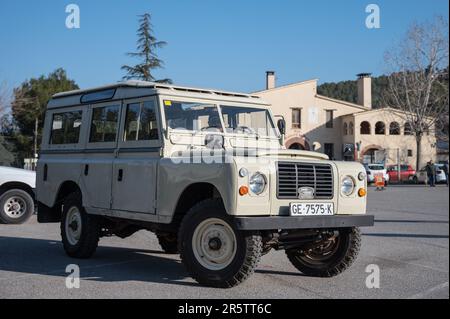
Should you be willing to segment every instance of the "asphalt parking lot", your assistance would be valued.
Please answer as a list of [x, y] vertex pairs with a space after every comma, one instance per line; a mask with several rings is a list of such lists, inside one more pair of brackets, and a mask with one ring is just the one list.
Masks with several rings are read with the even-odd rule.
[[[58, 224], [38, 224], [35, 218], [21, 226], [0, 225], [0, 298], [200, 298], [423, 298], [449, 298], [449, 201], [448, 188], [443, 186], [433, 189], [422, 186], [393, 186], [381, 192], [371, 188], [368, 195], [369, 213], [375, 215], [376, 227], [363, 230], [363, 246], [358, 260], [348, 271], [337, 277], [328, 279], [307, 277], [300, 274], [288, 261], [283, 252], [273, 252], [265, 256], [255, 274], [243, 284], [235, 288], [225, 290], [201, 287], [188, 276], [178, 257], [162, 253], [154, 236], [150, 233], [142, 231], [124, 240], [117, 238], [103, 238], [95, 256], [89, 260], [73, 260], [64, 254], [60, 240]], [[78, 289], [66, 289], [66, 265], [76, 263], [80, 266], [82, 280]], [[366, 266], [376, 264], [380, 270], [380, 287], [371, 289], [366, 288]]]

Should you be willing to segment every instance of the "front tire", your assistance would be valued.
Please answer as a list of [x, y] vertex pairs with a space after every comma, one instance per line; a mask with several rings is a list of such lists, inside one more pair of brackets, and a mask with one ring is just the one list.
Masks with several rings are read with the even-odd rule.
[[248, 233], [240, 231], [236, 228], [234, 221], [225, 211], [221, 201], [209, 199], [201, 202], [189, 210], [182, 222], [179, 234], [179, 250], [183, 263], [192, 277], [202, 285], [220, 288], [229, 288], [237, 285], [246, 280], [254, 271], [260, 260], [263, 248], [261, 235], [254, 233]]
[[343, 272], [353, 264], [359, 252], [361, 244], [361, 233], [359, 228], [355, 227], [351, 228], [338, 229], [339, 234], [336, 237], [320, 243], [314, 248], [303, 249], [299, 248], [286, 250], [287, 257], [294, 266], [305, 275], [317, 277], [333, 277]]
[[27, 221], [31, 217], [35, 210], [34, 201], [31, 195], [27, 192], [23, 190], [19, 189], [12, 189], [7, 191], [0, 195], [0, 222], [7, 224], [21, 224]]
[[63, 246], [65, 251], [70, 257], [83, 259], [91, 257], [97, 248], [100, 236], [100, 228], [97, 217], [87, 214], [82, 205], [81, 196], [77, 193], [72, 193], [63, 201], [63, 209], [61, 221], [61, 234]]

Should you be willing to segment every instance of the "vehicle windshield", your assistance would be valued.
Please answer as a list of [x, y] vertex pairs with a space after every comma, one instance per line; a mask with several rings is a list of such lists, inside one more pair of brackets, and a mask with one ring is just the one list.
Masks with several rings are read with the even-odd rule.
[[231, 134], [238, 134], [262, 136], [274, 137], [278, 137], [272, 120], [269, 111], [265, 109], [258, 108], [220, 105], [220, 108], [225, 129], [223, 128], [219, 113], [218, 107], [213, 104], [193, 102], [182, 102], [178, 101], [164, 100], [164, 110], [168, 129], [180, 130], [214, 132], [223, 132]]
[[202, 131], [211, 130], [221, 132], [223, 131], [217, 106], [213, 104], [200, 103], [194, 102], [184, 102], [164, 100], [164, 107], [166, 120], [168, 128], [173, 129], [195, 131]]
[[254, 134], [260, 136], [276, 137], [277, 135], [272, 119], [268, 110], [264, 109], [221, 105], [221, 111], [226, 132], [236, 134]]

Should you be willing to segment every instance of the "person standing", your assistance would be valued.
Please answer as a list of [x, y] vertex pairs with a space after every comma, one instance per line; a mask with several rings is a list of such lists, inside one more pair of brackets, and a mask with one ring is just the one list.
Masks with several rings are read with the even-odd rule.
[[447, 188], [449, 185], [449, 165], [448, 160], [443, 166], [443, 170], [445, 175], [446, 181]]
[[428, 185], [431, 187], [435, 187], [435, 167], [434, 163], [430, 160], [427, 164], [426, 169], [428, 181]]

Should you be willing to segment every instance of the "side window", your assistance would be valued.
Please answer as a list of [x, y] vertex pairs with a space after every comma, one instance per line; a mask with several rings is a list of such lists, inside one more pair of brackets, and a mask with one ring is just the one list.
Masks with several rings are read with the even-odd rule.
[[114, 142], [116, 139], [118, 125], [119, 111], [120, 107], [118, 104], [113, 106], [99, 107], [94, 108], [92, 113], [92, 117], [90, 134], [89, 141], [90, 143], [105, 142]]
[[54, 145], [69, 144], [77, 144], [79, 141], [80, 130], [82, 121], [82, 111], [76, 111], [72, 112], [57, 113], [53, 114], [51, 133], [50, 140], [50, 144]]
[[158, 131], [156, 115], [155, 109], [155, 105], [153, 101], [146, 101], [144, 102], [128, 104], [126, 111], [125, 127], [124, 136], [124, 141], [159, 140]]

